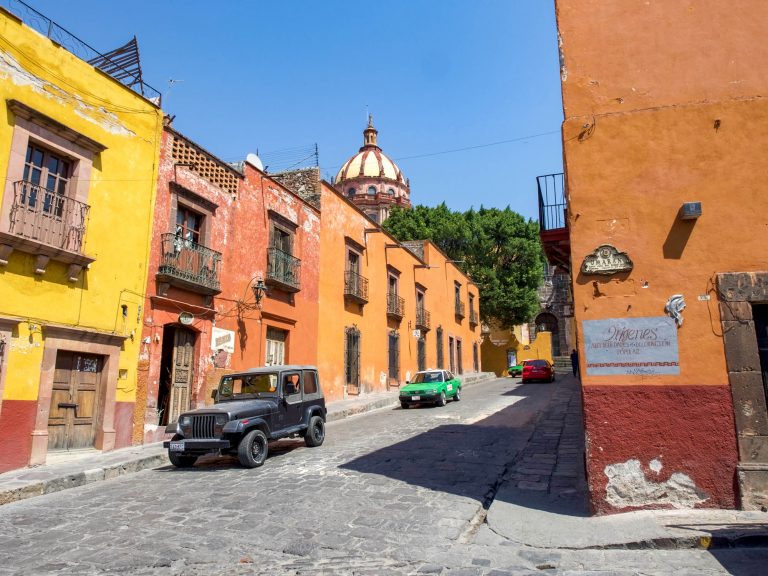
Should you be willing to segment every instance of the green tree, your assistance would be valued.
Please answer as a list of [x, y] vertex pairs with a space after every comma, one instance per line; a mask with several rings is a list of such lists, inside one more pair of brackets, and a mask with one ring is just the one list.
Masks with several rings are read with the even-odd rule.
[[495, 320], [506, 327], [530, 321], [538, 310], [537, 289], [542, 279], [544, 258], [538, 234], [538, 223], [524, 218], [508, 207], [502, 210], [494, 208], [453, 212], [443, 203], [434, 208], [418, 205], [411, 209], [393, 209], [383, 227], [400, 241], [417, 240], [431, 240], [473, 280], [480, 289], [480, 315], [485, 320]]

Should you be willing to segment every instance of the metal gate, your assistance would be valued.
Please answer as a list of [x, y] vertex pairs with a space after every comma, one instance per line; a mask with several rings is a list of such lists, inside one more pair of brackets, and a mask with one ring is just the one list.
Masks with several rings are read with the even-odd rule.
[[360, 331], [354, 326], [345, 329], [345, 381], [348, 393], [353, 394], [360, 394]]

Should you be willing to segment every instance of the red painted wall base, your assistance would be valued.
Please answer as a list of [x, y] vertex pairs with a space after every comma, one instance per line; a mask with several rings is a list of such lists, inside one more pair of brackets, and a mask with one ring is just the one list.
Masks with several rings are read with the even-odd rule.
[[728, 386], [596, 386], [586, 385], [583, 390], [587, 453], [587, 469], [591, 503], [594, 513], [602, 514], [638, 509], [683, 508], [734, 508], [738, 505], [735, 473], [738, 460], [738, 454], [731, 394]]
[[0, 473], [25, 467], [29, 464], [31, 454], [32, 438], [31, 434], [34, 429], [37, 401], [3, 400], [0, 413]]

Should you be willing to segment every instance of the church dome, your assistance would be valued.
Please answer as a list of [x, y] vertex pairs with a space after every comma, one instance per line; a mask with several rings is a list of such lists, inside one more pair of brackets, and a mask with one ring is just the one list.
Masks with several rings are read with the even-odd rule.
[[345, 162], [341, 167], [336, 176], [335, 183], [340, 184], [350, 180], [362, 178], [383, 178], [405, 184], [405, 180], [399, 168], [388, 156], [383, 153], [377, 144], [377, 131], [373, 126], [370, 115], [368, 127], [364, 131], [364, 145], [360, 148], [358, 153]]

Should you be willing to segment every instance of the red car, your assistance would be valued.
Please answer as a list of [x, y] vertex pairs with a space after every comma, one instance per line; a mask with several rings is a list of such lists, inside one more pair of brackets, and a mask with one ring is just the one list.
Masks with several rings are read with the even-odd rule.
[[536, 380], [540, 381], [553, 382], [555, 381], [555, 373], [554, 368], [549, 361], [541, 359], [534, 360], [528, 360], [523, 363], [522, 383], [527, 383]]

